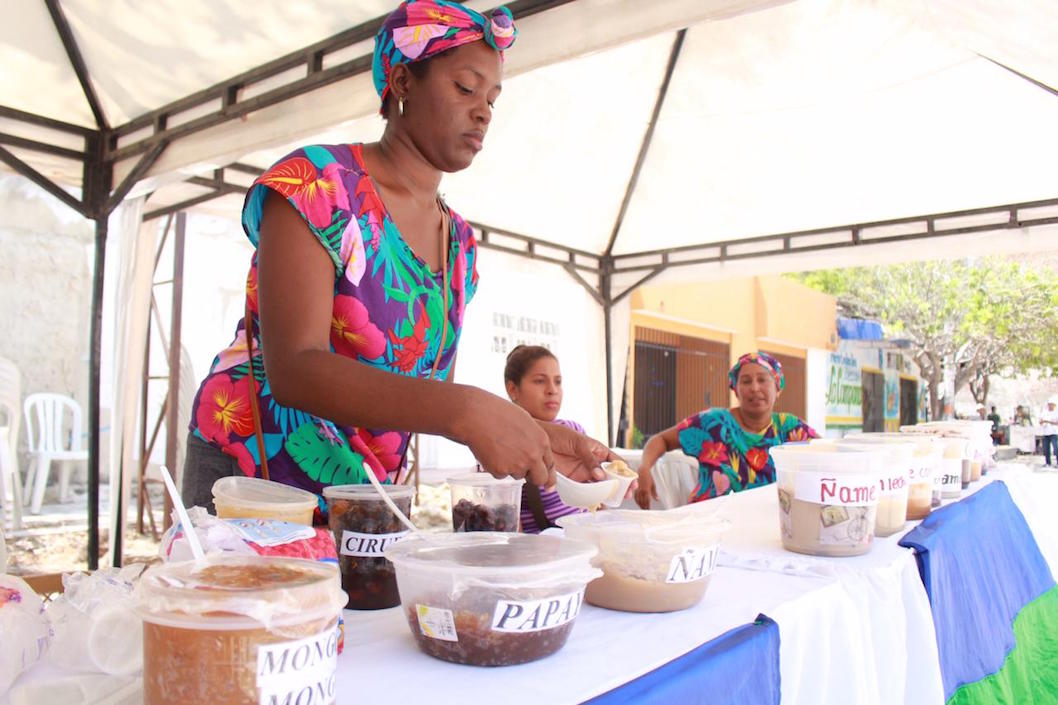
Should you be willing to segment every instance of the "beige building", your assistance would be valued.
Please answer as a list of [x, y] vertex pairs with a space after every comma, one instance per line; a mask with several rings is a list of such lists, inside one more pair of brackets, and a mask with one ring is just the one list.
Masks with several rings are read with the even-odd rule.
[[762, 349], [776, 356], [783, 365], [787, 383], [775, 409], [796, 414], [824, 432], [828, 354], [837, 349], [836, 298], [779, 276], [770, 276], [641, 287], [631, 295], [631, 339], [621, 427], [632, 445], [638, 435], [649, 436], [704, 408], [732, 406], [736, 401], [727, 384], [727, 370], [741, 354]]

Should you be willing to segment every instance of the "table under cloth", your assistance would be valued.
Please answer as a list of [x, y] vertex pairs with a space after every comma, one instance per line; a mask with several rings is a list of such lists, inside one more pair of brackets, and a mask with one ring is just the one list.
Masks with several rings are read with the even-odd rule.
[[[729, 496], [716, 506], [733, 524], [723, 541], [720, 560], [703, 601], [692, 609], [666, 614], [632, 614], [584, 606], [567, 644], [553, 656], [521, 666], [478, 668], [442, 662], [419, 652], [400, 608], [370, 612], [346, 610], [346, 649], [337, 662], [338, 703], [358, 703], [373, 699], [400, 704], [425, 699], [433, 705], [473, 702], [533, 703], [627, 702], [835, 704], [944, 703], [948, 674], [937, 644], [948, 638], [947, 627], [934, 624], [938, 599], [951, 599], [934, 586], [932, 609], [913, 549], [898, 545], [905, 531], [876, 541], [868, 555], [845, 558], [802, 556], [781, 549], [775, 487], [769, 486]], [[925, 525], [949, 539], [931, 547], [927, 560], [935, 561], [945, 553], [965, 554], [967, 542], [992, 542], [999, 552], [1006, 545], [980, 516], [981, 508], [1003, 493], [1022, 515], [1027, 529], [1016, 534], [1019, 545], [1034, 539], [1050, 571], [1058, 560], [1058, 518], [1053, 510], [1058, 493], [1058, 472], [1046, 477], [1016, 464], [994, 471], [935, 514]], [[14, 687], [64, 677], [46, 663], [23, 675]], [[975, 580], [995, 580], [984, 563], [975, 570]], [[999, 478], [1004, 486], [975, 496]], [[954, 521], [951, 517], [971, 513], [975, 519]]]

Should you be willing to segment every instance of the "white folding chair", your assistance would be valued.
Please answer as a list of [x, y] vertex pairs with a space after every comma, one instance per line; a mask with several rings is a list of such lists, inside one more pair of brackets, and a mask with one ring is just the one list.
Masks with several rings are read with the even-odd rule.
[[23, 406], [30, 453], [34, 461], [31, 465], [26, 478], [26, 489], [32, 488], [30, 499], [30, 513], [39, 515], [52, 461], [60, 461], [60, 502], [67, 501], [72, 462], [86, 462], [88, 455], [82, 441], [82, 411], [80, 406], [73, 398], [60, 394], [38, 393], [27, 396]]
[[21, 375], [15, 363], [5, 358], [0, 357], [0, 524], [4, 523], [5, 515], [10, 507], [12, 529], [20, 529], [22, 522], [22, 485], [17, 453], [21, 416]]

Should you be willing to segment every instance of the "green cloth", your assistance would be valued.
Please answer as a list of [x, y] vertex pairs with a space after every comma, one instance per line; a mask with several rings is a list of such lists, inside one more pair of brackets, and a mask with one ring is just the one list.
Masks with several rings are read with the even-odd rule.
[[1022, 608], [1014, 620], [1015, 645], [998, 672], [981, 680], [961, 686], [946, 703], [948, 705], [1025, 705], [1058, 703], [1058, 585]]

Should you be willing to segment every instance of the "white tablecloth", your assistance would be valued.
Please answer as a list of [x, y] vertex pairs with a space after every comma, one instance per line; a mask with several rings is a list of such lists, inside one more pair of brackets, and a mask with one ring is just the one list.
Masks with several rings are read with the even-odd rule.
[[[485, 669], [448, 664], [419, 653], [400, 608], [371, 612], [347, 612], [346, 650], [339, 659], [339, 703], [358, 703], [374, 699], [396, 703], [428, 699], [431, 704], [500, 701], [506, 703], [576, 703], [603, 693], [656, 668], [735, 627], [751, 622], [761, 612], [779, 623], [783, 705], [944, 703], [931, 613], [912, 553], [896, 544], [901, 533], [876, 541], [870, 553], [859, 557], [832, 559], [791, 554], [780, 547], [775, 488], [770, 486], [726, 497], [722, 510], [734, 526], [724, 539], [722, 558], [702, 604], [682, 612], [648, 615], [615, 612], [585, 605], [566, 647], [550, 658], [519, 666]], [[1033, 472], [1020, 464], [1005, 465], [971, 487], [971, 492], [996, 479], [1004, 479], [1054, 572], [1058, 573], [1058, 520], [1053, 509], [1058, 490], [1058, 472]], [[13, 688], [55, 680], [64, 674], [45, 664], [24, 675]], [[68, 702], [58, 693], [46, 702]]]

